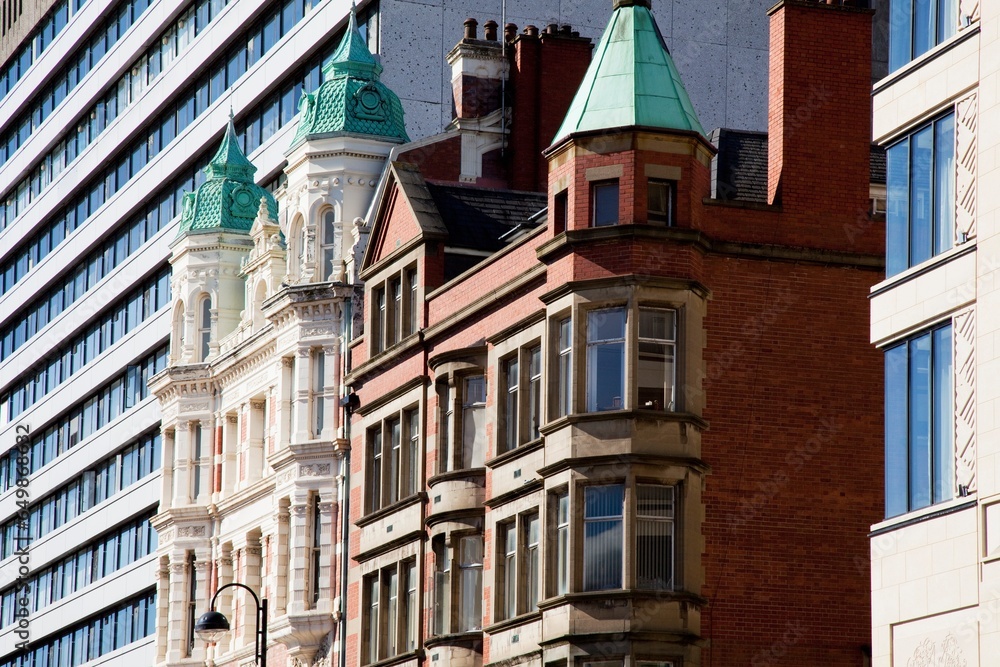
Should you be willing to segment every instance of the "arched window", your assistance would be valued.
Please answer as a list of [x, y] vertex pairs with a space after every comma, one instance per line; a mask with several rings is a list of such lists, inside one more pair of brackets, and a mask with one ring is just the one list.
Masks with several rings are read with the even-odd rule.
[[199, 325], [200, 361], [205, 361], [209, 355], [209, 348], [211, 337], [211, 299], [207, 295], [201, 302]]
[[322, 235], [322, 250], [321, 254], [322, 262], [320, 274], [320, 280], [324, 281], [330, 278], [331, 274], [337, 273], [332, 262], [336, 260], [336, 237], [335, 214], [333, 209], [329, 209], [323, 214]]

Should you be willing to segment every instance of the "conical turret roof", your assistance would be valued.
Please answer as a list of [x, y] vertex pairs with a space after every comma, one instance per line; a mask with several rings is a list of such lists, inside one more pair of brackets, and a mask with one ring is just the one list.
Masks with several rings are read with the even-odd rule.
[[291, 147], [295, 147], [307, 138], [318, 138], [339, 133], [360, 134], [399, 143], [410, 141], [405, 130], [402, 105], [397, 95], [379, 80], [382, 69], [358, 30], [354, 7], [352, 7], [345, 36], [332, 56], [323, 66], [324, 81], [315, 93], [304, 93], [299, 104], [299, 123]]
[[231, 113], [228, 125], [220, 147], [205, 169], [208, 178], [193, 192], [184, 195], [181, 221], [177, 238], [190, 234], [227, 231], [249, 232], [256, 217], [263, 196], [271, 219], [277, 220], [278, 205], [271, 193], [256, 184], [253, 179], [256, 169], [240, 148]]
[[648, 0], [616, 0], [614, 11], [580, 87], [555, 138], [555, 143], [574, 133], [634, 126], [705, 133], [649, 7]]

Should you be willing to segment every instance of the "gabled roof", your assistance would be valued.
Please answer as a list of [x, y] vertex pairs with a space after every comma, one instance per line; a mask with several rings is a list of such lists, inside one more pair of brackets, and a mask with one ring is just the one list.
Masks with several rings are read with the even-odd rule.
[[[543, 193], [492, 189], [467, 185], [428, 183], [423, 177], [419, 167], [410, 163], [397, 161], [388, 163], [384, 187], [380, 187], [378, 198], [373, 207], [373, 228], [363, 261], [363, 272], [395, 251], [391, 249], [381, 257], [377, 257], [389, 227], [390, 204], [407, 207], [419, 229], [416, 236], [444, 240], [449, 248], [495, 252], [507, 244], [501, 237], [529, 220], [547, 206], [547, 195]], [[482, 257], [471, 256], [471, 261], [478, 262]]]
[[553, 142], [557, 143], [571, 134], [632, 126], [696, 132], [704, 136], [705, 132], [697, 116], [646, 0], [616, 0], [614, 11], [580, 87]]
[[262, 199], [272, 220], [277, 220], [278, 206], [272, 194], [255, 183], [253, 179], [256, 168], [242, 152], [235, 131], [231, 112], [228, 125], [219, 149], [206, 168], [207, 179], [192, 193], [186, 193], [183, 199], [181, 220], [177, 238], [190, 234], [226, 231], [249, 232], [261, 206]]
[[547, 206], [547, 195], [543, 193], [501, 190], [459, 185], [440, 185], [431, 183], [427, 186], [448, 231], [448, 246], [494, 252], [506, 244], [500, 238]]

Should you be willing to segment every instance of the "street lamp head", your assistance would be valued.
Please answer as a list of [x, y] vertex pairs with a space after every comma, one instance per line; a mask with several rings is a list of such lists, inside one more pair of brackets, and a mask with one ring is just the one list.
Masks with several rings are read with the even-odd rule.
[[218, 642], [230, 629], [230, 624], [226, 616], [215, 610], [204, 613], [196, 622], [194, 630], [198, 637], [207, 642], [212, 643]]

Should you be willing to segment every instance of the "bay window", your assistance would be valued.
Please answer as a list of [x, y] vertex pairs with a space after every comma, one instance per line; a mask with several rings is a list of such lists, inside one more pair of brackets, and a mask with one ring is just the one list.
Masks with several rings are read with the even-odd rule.
[[485, 424], [486, 386], [485, 376], [481, 375], [464, 378], [463, 385], [463, 396], [461, 422], [462, 432], [462, 468], [474, 468], [483, 467], [485, 459], [485, 447], [486, 443]]
[[539, 534], [540, 528], [538, 512], [534, 512], [519, 516], [505, 523], [498, 525], [499, 545], [499, 568], [497, 585], [498, 595], [498, 618], [507, 619], [536, 610], [539, 597], [540, 575], [539, 550]]
[[953, 247], [956, 205], [955, 192], [956, 175], [954, 114], [948, 114], [915, 131], [887, 149], [887, 250], [886, 273], [891, 276], [927, 260]]
[[499, 406], [500, 436], [498, 448], [500, 452], [509, 451], [520, 445], [540, 437], [541, 377], [541, 346], [535, 345], [517, 351], [513, 356], [501, 362], [501, 394]]
[[[482, 627], [482, 610], [483, 536], [479, 534], [452, 535], [449, 543], [442, 534], [431, 540], [435, 563], [433, 632], [438, 635], [459, 632], [479, 631]], [[457, 556], [452, 564], [453, 555]], [[456, 577], [452, 581], [453, 571]]]
[[885, 351], [885, 431], [886, 463], [885, 468], [886, 516], [891, 517], [948, 500], [953, 497], [954, 470], [953, 419], [954, 411], [952, 346], [952, 326], [948, 324], [914, 337]]

